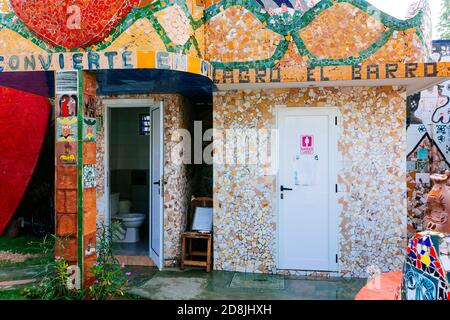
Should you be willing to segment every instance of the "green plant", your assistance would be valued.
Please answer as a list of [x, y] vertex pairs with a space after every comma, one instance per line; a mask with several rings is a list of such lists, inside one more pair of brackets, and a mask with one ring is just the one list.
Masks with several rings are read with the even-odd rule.
[[132, 273], [123, 271], [124, 266], [119, 264], [119, 261], [114, 256], [112, 250], [112, 244], [111, 240], [119, 227], [119, 224], [112, 224], [109, 226], [101, 226], [98, 231], [99, 231], [97, 246], [97, 257], [96, 261], [91, 269], [92, 275], [94, 280], [92, 284], [87, 288], [89, 297], [95, 300], [103, 300], [123, 296], [126, 289], [129, 283], [128, 278]]
[[[42, 279], [36, 287], [26, 288], [22, 291], [23, 295], [29, 299], [56, 300], [77, 300], [83, 298], [84, 295], [82, 290], [74, 288], [73, 289], [68, 286], [70, 280], [69, 265], [65, 259], [59, 256], [55, 256], [45, 267], [41, 275]], [[54, 236], [49, 240], [45, 238], [41, 245], [45, 253], [54, 254], [55, 243], [60, 249], [63, 249], [67, 240]]]
[[[82, 289], [70, 288], [69, 284], [71, 280], [70, 275], [68, 270], [69, 264], [64, 258], [57, 256], [46, 266], [43, 272], [42, 280], [37, 286], [30, 288], [24, 288], [23, 293], [28, 299], [59, 300], [73, 300], [86, 299], [101, 300], [114, 298], [123, 296], [129, 283], [128, 277], [132, 274], [124, 271], [124, 268], [114, 256], [112, 250], [112, 236], [119, 226], [114, 224], [110, 226], [102, 226], [98, 229], [97, 256], [96, 261], [90, 270], [91, 276], [87, 282], [91, 284]], [[54, 243], [61, 248], [64, 248], [65, 240], [53, 236]], [[53, 253], [55, 245], [51, 247], [44, 241], [42, 245], [47, 250]]]
[[115, 264], [109, 265], [96, 262], [92, 268], [93, 278], [95, 279], [92, 285], [91, 284], [88, 288], [89, 297], [94, 300], [103, 300], [123, 296], [128, 285], [128, 277], [132, 273], [125, 273], [120, 265]]
[[70, 289], [68, 286], [70, 276], [68, 270], [69, 265], [65, 259], [56, 256], [52, 267], [51, 265], [46, 271], [46, 275], [38, 285], [39, 286], [24, 289], [23, 293], [27, 298], [31, 299], [54, 300], [78, 300], [84, 298], [83, 290], [74, 288]]

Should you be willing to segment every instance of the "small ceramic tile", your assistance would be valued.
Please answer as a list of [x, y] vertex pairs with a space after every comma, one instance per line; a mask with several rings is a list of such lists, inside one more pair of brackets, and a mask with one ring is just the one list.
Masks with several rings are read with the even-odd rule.
[[78, 136], [77, 129], [77, 118], [75, 117], [68, 117], [64, 118], [57, 118], [56, 121], [56, 141], [59, 142], [73, 142], [78, 140], [77, 137]]
[[64, 142], [56, 142], [56, 146], [55, 155], [57, 164], [62, 165], [73, 165], [77, 164], [78, 148], [77, 142], [76, 141], [68, 142], [70, 141], [66, 141]]
[[96, 175], [95, 166], [93, 165], [83, 165], [83, 188], [95, 188], [96, 186]]
[[88, 141], [92, 142], [96, 140], [96, 130], [97, 132], [96, 119], [94, 118], [84, 118], [83, 121], [83, 141]]

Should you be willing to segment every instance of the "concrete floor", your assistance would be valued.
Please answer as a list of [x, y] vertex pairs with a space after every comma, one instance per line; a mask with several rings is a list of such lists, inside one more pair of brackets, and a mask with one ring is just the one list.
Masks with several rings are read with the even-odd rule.
[[266, 300], [270, 299], [277, 300], [353, 300], [358, 291], [366, 284], [366, 279], [348, 279], [338, 278], [316, 279], [301, 277], [291, 277], [218, 271], [213, 271], [208, 274], [202, 269], [187, 269], [183, 271], [176, 269], [170, 269], [159, 272], [155, 268], [145, 267], [126, 267], [133, 273], [131, 287], [129, 293], [153, 300], [185, 300], [189, 299], [196, 300], [210, 299], [239, 300]]

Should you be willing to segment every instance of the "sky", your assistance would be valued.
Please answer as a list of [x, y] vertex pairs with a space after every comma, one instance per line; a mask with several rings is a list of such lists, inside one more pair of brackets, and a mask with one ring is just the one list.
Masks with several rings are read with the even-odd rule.
[[[414, 2], [414, 0], [368, 0], [368, 2], [379, 8], [381, 10], [397, 18], [402, 19], [405, 17], [408, 8], [410, 4]], [[438, 34], [436, 30], [436, 26], [439, 20], [439, 15], [441, 3], [441, 0], [429, 0], [430, 5], [432, 13], [433, 33], [433, 39], [438, 39]]]

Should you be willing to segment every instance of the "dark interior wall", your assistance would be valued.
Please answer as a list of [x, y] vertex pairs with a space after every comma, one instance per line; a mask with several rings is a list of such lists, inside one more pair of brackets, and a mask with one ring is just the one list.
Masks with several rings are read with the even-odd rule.
[[[194, 164], [194, 180], [193, 195], [197, 197], [212, 197], [213, 193], [212, 191], [213, 183], [213, 166], [210, 164], [206, 164], [203, 160], [203, 164]], [[202, 136], [208, 129], [212, 129], [213, 127], [212, 106], [207, 105], [205, 106], [197, 106], [195, 110], [195, 116], [194, 121], [200, 121], [202, 125]], [[203, 141], [202, 145], [203, 149], [213, 142], [211, 141]]]
[[140, 135], [139, 130], [139, 114], [149, 114], [148, 108], [113, 108], [111, 111], [111, 130], [109, 142], [110, 164], [111, 193], [120, 193], [120, 201], [127, 200], [131, 201], [131, 212], [136, 213], [142, 213], [147, 216], [146, 223], [144, 223], [142, 228], [148, 233], [149, 207], [149, 155], [150, 135]]

